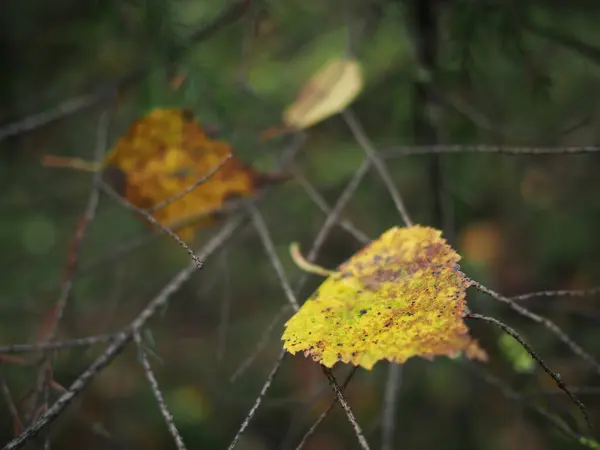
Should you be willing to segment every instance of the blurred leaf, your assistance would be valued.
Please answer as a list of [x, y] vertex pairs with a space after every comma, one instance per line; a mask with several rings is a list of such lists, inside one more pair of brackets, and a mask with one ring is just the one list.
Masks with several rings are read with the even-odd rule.
[[173, 415], [177, 417], [179, 421], [196, 425], [207, 418], [210, 411], [210, 407], [207, 399], [200, 390], [193, 386], [185, 386], [166, 393], [166, 401], [172, 411]]
[[300, 92], [294, 102], [284, 111], [284, 122], [287, 127], [298, 129], [304, 129], [324, 120], [329, 117], [342, 111], [358, 96], [363, 86], [363, 79], [362, 70], [357, 60], [342, 58], [333, 60], [321, 68], [307, 83]]
[[[407, 228], [392, 228], [353, 256], [331, 275], [287, 323], [283, 336], [284, 346], [291, 354], [301, 351], [323, 365], [331, 367], [338, 361], [359, 365], [370, 370], [377, 361], [385, 359], [401, 364], [414, 355], [430, 359], [439, 355], [453, 356], [462, 351], [470, 358], [485, 360], [487, 355], [470, 336], [463, 320], [466, 311], [465, 292], [470, 283], [458, 268], [459, 255], [441, 238], [441, 232], [428, 227], [416, 226]], [[305, 270], [322, 273], [324, 269], [313, 269], [309, 263], [301, 263]]]
[[[253, 195], [261, 182], [278, 179], [257, 172], [231, 155], [233, 151], [227, 143], [210, 139], [190, 112], [178, 109], [155, 109], [151, 113], [134, 123], [120, 139], [106, 161], [106, 165], [115, 167], [127, 175], [123, 195], [137, 207], [150, 209], [179, 195], [229, 158], [216, 173], [183, 196], [153, 211], [153, 216], [160, 222], [166, 224], [182, 221], [221, 208], [226, 200], [233, 196], [249, 197]], [[212, 225], [214, 217], [207, 217], [177, 231], [186, 240], [192, 239], [195, 228]]]
[[523, 348], [524, 347], [508, 334], [504, 334], [499, 338], [498, 343], [500, 349], [505, 356], [511, 363], [515, 371], [521, 373], [529, 373], [533, 371], [536, 365], [535, 361], [527, 351]]

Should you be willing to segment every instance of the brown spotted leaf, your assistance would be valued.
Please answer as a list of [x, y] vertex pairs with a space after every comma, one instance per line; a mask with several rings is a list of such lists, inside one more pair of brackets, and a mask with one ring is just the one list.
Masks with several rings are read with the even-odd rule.
[[462, 352], [468, 357], [483, 360], [487, 358], [485, 353], [470, 335], [463, 319], [467, 311], [464, 293], [470, 284], [458, 266], [459, 256], [441, 237], [441, 232], [428, 227], [416, 226], [405, 228], [392, 228], [360, 251], [339, 267], [337, 272], [328, 277], [311, 297], [287, 323], [283, 334], [284, 348], [293, 354], [299, 351], [328, 367], [332, 367], [338, 360], [371, 369], [376, 362], [383, 359], [401, 363], [414, 356], [429, 358], [442, 355], [452, 357]]

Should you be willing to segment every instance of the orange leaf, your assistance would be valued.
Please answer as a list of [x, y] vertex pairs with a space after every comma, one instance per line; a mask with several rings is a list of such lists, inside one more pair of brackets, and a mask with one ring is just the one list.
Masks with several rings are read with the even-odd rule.
[[[123, 195], [136, 206], [148, 210], [177, 196], [219, 166], [233, 151], [226, 142], [211, 139], [200, 126], [191, 112], [178, 109], [156, 109], [133, 124], [119, 140], [106, 161], [107, 166], [119, 169], [126, 177]], [[211, 225], [214, 221], [213, 213], [222, 207], [227, 199], [234, 197], [252, 197], [261, 183], [280, 181], [282, 177], [260, 174], [234, 157], [230, 157], [217, 172], [185, 195], [152, 212], [153, 216], [160, 222], [166, 225], [180, 222], [207, 213], [207, 217], [200, 219], [192, 225], [177, 230], [182, 239], [192, 240], [195, 228]]]

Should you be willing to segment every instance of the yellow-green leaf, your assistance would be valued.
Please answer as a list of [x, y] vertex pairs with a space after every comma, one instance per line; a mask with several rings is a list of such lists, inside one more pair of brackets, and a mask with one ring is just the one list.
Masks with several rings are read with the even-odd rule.
[[429, 227], [415, 226], [406, 228], [392, 228], [360, 251], [339, 267], [337, 272], [328, 277], [292, 318], [287, 323], [282, 338], [286, 350], [293, 354], [299, 351], [328, 367], [332, 367], [337, 361], [359, 365], [370, 370], [377, 361], [385, 359], [401, 364], [415, 355], [430, 359], [436, 356], [453, 356], [460, 352], [471, 358], [486, 360], [487, 356], [470, 335], [463, 319], [466, 313], [465, 292], [470, 283], [458, 266], [459, 256], [441, 237], [441, 232]]
[[359, 94], [363, 85], [363, 75], [359, 62], [353, 59], [341, 58], [330, 62], [320, 69], [308, 82], [302, 89], [293, 103], [285, 110], [283, 119], [286, 126], [290, 128], [305, 129], [345, 109]]

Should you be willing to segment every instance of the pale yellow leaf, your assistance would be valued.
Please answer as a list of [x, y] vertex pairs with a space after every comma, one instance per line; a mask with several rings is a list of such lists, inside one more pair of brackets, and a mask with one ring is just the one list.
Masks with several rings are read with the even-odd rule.
[[363, 86], [363, 75], [359, 62], [353, 59], [341, 58], [331, 61], [320, 69], [306, 84], [300, 92], [294, 102], [285, 110], [283, 121], [288, 128], [305, 129], [327, 118], [344, 110], [359, 94]]

